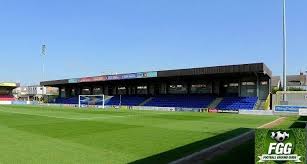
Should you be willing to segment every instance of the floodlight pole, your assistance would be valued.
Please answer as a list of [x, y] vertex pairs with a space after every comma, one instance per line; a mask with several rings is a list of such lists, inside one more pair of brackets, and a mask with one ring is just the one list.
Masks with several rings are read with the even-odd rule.
[[287, 91], [287, 81], [286, 72], [287, 64], [286, 66], [287, 54], [287, 45], [286, 38], [287, 40], [286, 35], [286, 0], [283, 0], [283, 90], [286, 91]]
[[44, 82], [45, 78], [45, 58], [44, 60], [46, 53], [46, 45], [42, 45], [41, 53], [42, 59], [42, 75], [43, 73], [42, 78], [44, 79], [42, 79]]
[[[287, 75], [286, 71], [287, 67], [287, 42], [286, 38], [287, 40], [286, 29], [286, 0], [283, 0], [283, 91], [287, 91]], [[287, 101], [285, 100], [287, 99], [285, 94], [283, 94], [283, 101]]]

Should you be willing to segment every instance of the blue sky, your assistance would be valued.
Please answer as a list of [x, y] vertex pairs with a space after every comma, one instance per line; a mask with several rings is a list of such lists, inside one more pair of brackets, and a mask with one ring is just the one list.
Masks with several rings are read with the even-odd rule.
[[[1, 62], [0, 81], [16, 81], [25, 84], [35, 84], [42, 80], [42, 67], [40, 55], [41, 44], [47, 44], [46, 69], [46, 80], [98, 75], [105, 73], [116, 73], [144, 71], [179, 68], [260, 62], [266, 63], [272, 70], [274, 74], [280, 75], [282, 71], [282, 0], [166, 0], [52, 0], [47, 1], [31, 0], [24, 1], [16, 0], [0, 0], [0, 56]], [[288, 0], [287, 7], [288, 29], [288, 72], [295, 75], [302, 69], [307, 69], [307, 19], [306, 0], [298, 0], [292, 1]]]

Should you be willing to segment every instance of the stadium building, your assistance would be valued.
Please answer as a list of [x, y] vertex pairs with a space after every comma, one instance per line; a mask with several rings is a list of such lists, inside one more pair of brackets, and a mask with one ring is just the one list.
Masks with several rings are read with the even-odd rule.
[[[299, 73], [301, 74], [295, 75], [287, 75], [287, 90], [293, 89], [292, 90], [298, 89], [301, 90], [307, 90], [307, 75], [302, 72]], [[272, 79], [272, 88], [281, 88], [281, 81], [282, 83], [280, 76], [273, 76]]]
[[45, 97], [49, 97], [55, 95], [59, 95], [58, 88], [48, 87], [43, 87], [38, 85], [35, 85], [31, 86], [22, 86], [18, 87], [15, 89], [13, 91], [14, 96], [19, 100], [24, 101], [43, 101], [41, 100]]
[[251, 63], [253, 64], [230, 65], [170, 70], [132, 73], [112, 75], [105, 75], [99, 76], [46, 81], [41, 82], [42, 86], [59, 87], [59, 97], [53, 102], [64, 104], [78, 104], [78, 95], [98, 95], [102, 94], [110, 96], [105, 105], [149, 106], [160, 107], [202, 108], [216, 108], [225, 110], [254, 109], [260, 101], [266, 100], [271, 88], [271, 81], [272, 71], [263, 63]]
[[11, 103], [15, 100], [15, 96], [14, 98], [12, 91], [13, 93], [13, 89], [17, 88], [20, 85], [17, 83], [7, 82], [3, 82], [1, 83], [0, 84], [0, 104], [13, 104]]

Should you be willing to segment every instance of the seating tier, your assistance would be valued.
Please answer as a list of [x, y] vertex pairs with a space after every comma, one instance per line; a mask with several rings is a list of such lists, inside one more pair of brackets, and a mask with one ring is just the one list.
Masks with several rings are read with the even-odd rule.
[[218, 109], [225, 110], [237, 110], [241, 109], [250, 110], [254, 109], [254, 107], [257, 102], [258, 98], [256, 97], [225, 97], [219, 104], [217, 107]]
[[214, 97], [205, 95], [161, 95], [153, 98], [152, 99], [152, 100], [146, 103], [145, 106], [149, 106], [166, 107], [173, 107], [192, 108], [203, 108], [208, 107], [208, 106], [214, 99]]

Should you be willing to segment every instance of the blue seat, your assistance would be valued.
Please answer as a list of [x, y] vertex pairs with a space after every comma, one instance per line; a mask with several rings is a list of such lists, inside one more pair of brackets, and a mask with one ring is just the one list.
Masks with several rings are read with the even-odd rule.
[[173, 107], [192, 108], [204, 108], [208, 106], [214, 99], [214, 97], [205, 95], [160, 95], [153, 98], [152, 99], [152, 100], [146, 103], [145, 106], [149, 106], [166, 107]]
[[55, 103], [60, 104], [78, 104], [78, 97], [72, 97], [70, 98], [57, 98], [55, 101]]
[[114, 96], [106, 102], [106, 105], [120, 105], [121, 102], [121, 105], [128, 106], [137, 106], [143, 102], [148, 98], [144, 96], [130, 96], [124, 95], [126, 96], [121, 96], [121, 99], [120, 96]]
[[225, 110], [238, 110], [243, 109], [248, 110], [252, 110], [257, 102], [258, 98], [259, 97], [225, 97], [219, 104], [217, 107], [218, 109]]

